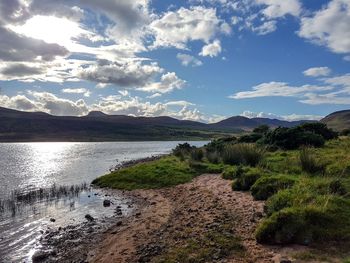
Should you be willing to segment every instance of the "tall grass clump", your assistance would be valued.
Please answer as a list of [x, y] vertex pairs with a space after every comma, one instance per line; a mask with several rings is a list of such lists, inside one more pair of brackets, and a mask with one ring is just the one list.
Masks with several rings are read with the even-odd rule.
[[218, 164], [220, 161], [220, 154], [216, 151], [212, 152], [206, 152], [206, 157], [209, 162], [214, 164]]
[[192, 160], [197, 161], [202, 161], [202, 160], [204, 156], [203, 150], [199, 148], [193, 148], [190, 153], [190, 156]]
[[305, 147], [300, 150], [299, 157], [300, 163], [303, 171], [304, 171], [310, 174], [314, 174], [319, 173], [324, 174], [326, 169], [326, 165], [323, 163], [322, 163], [316, 159], [311, 149]]
[[229, 145], [225, 147], [222, 153], [222, 159], [225, 164], [236, 165], [241, 165], [239, 164], [247, 165], [255, 167], [256, 166], [261, 162], [264, 157], [265, 153], [264, 149], [254, 144], [235, 144], [233, 145]]

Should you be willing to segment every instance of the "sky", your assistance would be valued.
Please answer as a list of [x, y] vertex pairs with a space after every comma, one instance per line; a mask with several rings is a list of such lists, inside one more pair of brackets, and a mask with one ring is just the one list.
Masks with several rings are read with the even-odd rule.
[[180, 1], [157, 0], [0, 0], [0, 106], [27, 111], [42, 111], [55, 115], [83, 116], [92, 111], [101, 111], [108, 114], [119, 114], [135, 116], [167, 116], [204, 122], [216, 122], [231, 116], [238, 115], [249, 117], [268, 117], [286, 120], [319, 119], [334, 111], [348, 109], [350, 104], [350, 0], [184, 0]]

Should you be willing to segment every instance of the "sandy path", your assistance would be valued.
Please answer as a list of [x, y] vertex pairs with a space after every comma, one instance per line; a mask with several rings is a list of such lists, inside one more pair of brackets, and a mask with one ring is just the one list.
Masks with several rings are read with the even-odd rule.
[[201, 175], [189, 183], [171, 188], [155, 190], [141, 190], [130, 192], [135, 196], [144, 200], [141, 206], [134, 216], [123, 222], [121, 226], [115, 226], [106, 233], [101, 244], [95, 250], [91, 251], [88, 262], [112, 262], [150, 262], [169, 248], [185, 244], [188, 239], [197, 237], [216, 224], [224, 224], [228, 221], [234, 222], [232, 232], [241, 238], [245, 251], [245, 256], [234, 253], [226, 259], [222, 259], [217, 262], [280, 262], [283, 250], [277, 247], [262, 246], [255, 241], [254, 232], [263, 212], [263, 202], [255, 201], [249, 193], [232, 191], [230, 181], [224, 180], [218, 175]]

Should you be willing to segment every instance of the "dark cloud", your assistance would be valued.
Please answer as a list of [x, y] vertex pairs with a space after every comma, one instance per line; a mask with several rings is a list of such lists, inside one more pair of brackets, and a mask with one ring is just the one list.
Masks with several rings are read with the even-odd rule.
[[41, 68], [35, 67], [31, 67], [24, 64], [12, 64], [1, 70], [1, 72], [2, 74], [8, 76], [14, 76], [21, 77], [31, 75], [35, 75], [43, 73], [45, 71]]
[[150, 82], [156, 75], [163, 70], [156, 64], [145, 65], [140, 62], [136, 62], [132, 61], [122, 64], [109, 62], [106, 60], [99, 60], [97, 64], [79, 70], [79, 76], [80, 78], [99, 83], [106, 83], [115, 84], [122, 87], [140, 87], [144, 86]]
[[58, 56], [64, 56], [68, 55], [68, 50], [64, 47], [57, 44], [50, 44], [43, 41], [17, 34], [13, 31], [3, 27], [0, 24], [0, 60], [7, 61], [30, 61], [37, 60], [50, 61], [54, 60]]

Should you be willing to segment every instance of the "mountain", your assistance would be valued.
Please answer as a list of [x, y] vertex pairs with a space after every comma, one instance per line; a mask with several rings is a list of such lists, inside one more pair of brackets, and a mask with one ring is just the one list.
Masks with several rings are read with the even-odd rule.
[[325, 123], [328, 127], [333, 129], [337, 131], [341, 131], [345, 129], [350, 129], [350, 110], [344, 110], [342, 111], [338, 111], [331, 114], [322, 119], [321, 122]]
[[280, 127], [278, 126], [285, 127], [293, 127], [309, 121], [292, 121], [292, 122], [275, 119], [263, 118], [249, 118], [241, 116], [234, 116], [214, 124], [210, 124], [214, 127], [219, 128], [230, 128], [234, 127], [243, 130], [251, 130], [261, 125], [266, 125], [273, 128]]
[[64, 116], [55, 116], [41, 112], [24, 112], [0, 107], [0, 141], [4, 142], [7, 141], [130, 141], [153, 140], [208, 140], [214, 137], [231, 135], [245, 131], [249, 131], [263, 124], [273, 127], [283, 126], [287, 127], [294, 126], [302, 122], [289, 122], [264, 118], [260, 118], [250, 119], [245, 117], [239, 116], [232, 117], [214, 124], [208, 124], [194, 121], [184, 120], [180, 120], [166, 116], [156, 117], [136, 117], [121, 115], [108, 115], [102, 112], [94, 111], [85, 116], [80, 117]]

